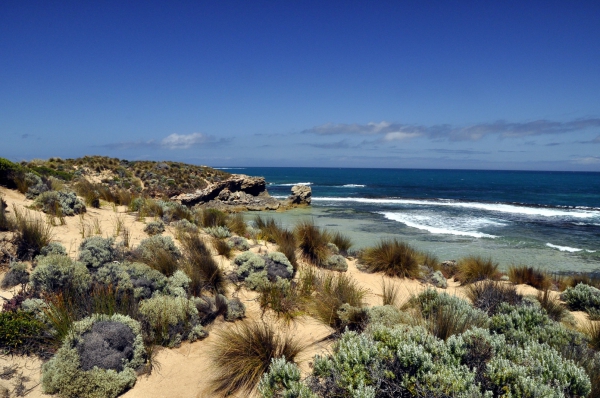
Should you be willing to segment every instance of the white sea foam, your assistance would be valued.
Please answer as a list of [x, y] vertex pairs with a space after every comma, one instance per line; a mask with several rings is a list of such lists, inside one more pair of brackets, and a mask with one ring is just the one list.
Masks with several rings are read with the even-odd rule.
[[361, 184], [346, 184], [341, 186], [344, 188], [362, 188], [366, 186], [362, 184]]
[[388, 219], [399, 222], [411, 227], [427, 231], [436, 234], [446, 234], [479, 238], [497, 238], [497, 236], [480, 232], [477, 230], [487, 226], [503, 226], [507, 224], [484, 218], [453, 218], [437, 216], [418, 215], [405, 213], [385, 212], [378, 212]]
[[289, 186], [302, 185], [309, 186], [313, 184], [312, 182], [300, 182], [296, 183], [290, 183], [277, 184], [275, 183], [269, 185], [278, 186]]
[[583, 250], [584, 249], [574, 248], [572, 247], [555, 245], [551, 243], [546, 243], [546, 246], [552, 248], [556, 249], [560, 251], [569, 252], [579, 252]]
[[335, 202], [355, 202], [377, 204], [421, 205], [426, 206], [438, 206], [468, 208], [486, 211], [549, 217], [562, 217], [587, 218], [600, 217], [600, 212], [596, 211], [566, 210], [562, 210], [550, 208], [532, 207], [504, 204], [485, 203], [473, 202], [459, 202], [448, 200], [441, 200], [437, 201], [431, 200], [397, 199], [350, 198], [329, 197], [313, 197], [312, 201]]

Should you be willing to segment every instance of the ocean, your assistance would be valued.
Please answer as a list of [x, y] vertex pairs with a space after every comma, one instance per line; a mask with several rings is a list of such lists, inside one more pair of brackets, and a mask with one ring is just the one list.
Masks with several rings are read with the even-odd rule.
[[319, 225], [329, 229], [342, 231], [352, 238], [356, 249], [374, 244], [383, 238], [398, 238], [435, 255], [441, 260], [456, 259], [469, 255], [490, 257], [499, 263], [502, 269], [515, 265], [525, 264], [553, 272], [600, 272], [600, 173], [505, 171], [393, 169], [280, 168], [235, 168], [226, 171], [265, 177], [269, 194], [281, 198], [288, 197], [292, 185], [301, 183], [312, 187], [313, 203], [311, 207], [284, 212], [271, 212], [272, 216], [289, 228], [302, 218], [311, 218]]

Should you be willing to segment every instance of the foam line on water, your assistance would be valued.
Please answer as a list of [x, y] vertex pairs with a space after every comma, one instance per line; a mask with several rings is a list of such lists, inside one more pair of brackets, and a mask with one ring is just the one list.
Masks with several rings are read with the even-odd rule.
[[551, 248], [556, 249], [560, 251], [567, 252], [579, 252], [583, 250], [583, 249], [576, 248], [565, 246], [555, 245], [551, 243], [546, 243], [546, 246]]
[[[382, 214], [385, 218], [402, 223], [410, 227], [427, 231], [434, 234], [447, 234], [461, 236], [467, 236], [477, 238], [497, 238], [497, 236], [467, 229], [464, 226], [474, 229], [488, 225], [504, 225], [504, 224], [485, 219], [455, 220], [452, 224], [448, 219], [436, 218], [430, 216], [416, 215], [411, 215], [403, 213], [385, 212], [380, 212], [377, 214]], [[458, 229], [460, 225], [463, 229]]]
[[311, 182], [299, 182], [297, 183], [285, 183], [279, 184], [275, 183], [271, 183], [268, 185], [277, 186], [289, 186], [302, 185], [309, 186], [314, 184]]
[[374, 204], [388, 204], [411, 205], [436, 206], [455, 207], [475, 209], [486, 211], [549, 217], [559, 217], [563, 216], [578, 218], [591, 218], [600, 216], [600, 212], [596, 211], [587, 211], [563, 210], [548, 208], [544, 208], [521, 206], [505, 204], [482, 203], [476, 202], [458, 202], [446, 200], [435, 201], [431, 200], [399, 199], [354, 198], [350, 197], [343, 198], [337, 197], [313, 197], [312, 201], [329, 202], [354, 202]]
[[343, 187], [341, 188], [363, 188], [367, 185], [359, 184], [346, 184], [341, 186]]

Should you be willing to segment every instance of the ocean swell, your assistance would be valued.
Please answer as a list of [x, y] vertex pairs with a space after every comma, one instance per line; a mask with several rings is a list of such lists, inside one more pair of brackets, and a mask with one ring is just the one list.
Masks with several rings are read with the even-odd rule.
[[477, 238], [497, 238], [497, 236], [477, 231], [477, 229], [487, 226], [502, 226], [506, 224], [487, 219], [474, 218], [462, 219], [439, 217], [420, 215], [413, 215], [404, 213], [384, 212], [377, 212], [390, 220], [396, 221], [417, 229], [425, 230], [434, 234], [445, 234], [461, 236], [467, 236]]

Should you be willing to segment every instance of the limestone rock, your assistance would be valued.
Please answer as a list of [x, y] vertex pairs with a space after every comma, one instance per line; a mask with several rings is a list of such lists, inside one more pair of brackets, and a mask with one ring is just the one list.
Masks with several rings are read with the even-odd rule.
[[311, 203], [312, 191], [310, 186], [304, 185], [294, 185], [291, 189], [291, 194], [288, 199], [290, 203], [296, 205], [301, 204], [310, 205]]
[[262, 196], [268, 197], [265, 180], [263, 177], [252, 177], [245, 175], [238, 174], [232, 175], [229, 179], [211, 184], [206, 188], [190, 193], [178, 195], [171, 198], [173, 200], [178, 201], [183, 204], [189, 206], [199, 205], [210, 202], [214, 200], [218, 200], [222, 202], [239, 201], [248, 201], [247, 196], [255, 197]]

